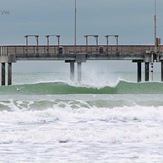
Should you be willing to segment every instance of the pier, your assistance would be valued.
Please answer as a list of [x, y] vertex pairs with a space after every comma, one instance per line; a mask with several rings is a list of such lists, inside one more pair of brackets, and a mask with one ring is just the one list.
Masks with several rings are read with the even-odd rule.
[[[149, 65], [154, 63], [155, 61], [161, 63], [161, 73], [160, 77], [162, 82], [163, 80], [163, 45], [159, 45], [157, 48], [157, 52], [155, 52], [155, 45], [118, 45], [118, 41], [116, 45], [108, 45], [108, 43], [105, 45], [98, 45], [98, 41], [96, 45], [88, 45], [88, 40], [85, 45], [60, 45], [58, 34], [58, 45], [49, 45], [48, 35], [47, 37], [47, 45], [38, 45], [38, 41], [36, 45], [28, 45], [28, 39], [25, 45], [7, 46], [0, 46], [0, 51], [1, 73], [1, 85], [3, 86], [8, 85], [12, 85], [12, 64], [21, 61], [62, 61], [70, 64], [70, 79], [74, 81], [75, 64], [77, 64], [77, 78], [79, 82], [82, 80], [82, 63], [86, 62], [89, 60], [97, 61], [98, 60], [127, 60], [137, 64], [137, 81], [140, 82], [142, 81], [142, 65], [144, 62], [144, 67], [145, 75], [144, 80], [149, 82]], [[8, 66], [8, 70], [6, 72], [6, 65]], [[36, 41], [38, 38], [36, 36]]]

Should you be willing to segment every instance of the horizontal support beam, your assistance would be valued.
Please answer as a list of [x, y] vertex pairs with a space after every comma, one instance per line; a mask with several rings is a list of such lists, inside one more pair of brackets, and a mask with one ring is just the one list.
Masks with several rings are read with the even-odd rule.
[[119, 56], [113, 55], [109, 55], [101, 54], [103, 55], [95, 54], [85, 54], [87, 55], [79, 54], [76, 55], [72, 54], [64, 54], [58, 55], [48, 54], [50, 55], [44, 54], [45, 55], [41, 54], [37, 54], [24, 56], [20, 54], [16, 56], [17, 61], [21, 61], [22, 60], [26, 61], [27, 59], [27, 61], [34, 60], [58, 60], [69, 61], [73, 61], [73, 60], [77, 62], [86, 62], [88, 60], [130, 60], [134, 62], [138, 61], [142, 61], [143, 63], [144, 58], [142, 54], [140, 54], [136, 56], [131, 56], [126, 54], [118, 55]]

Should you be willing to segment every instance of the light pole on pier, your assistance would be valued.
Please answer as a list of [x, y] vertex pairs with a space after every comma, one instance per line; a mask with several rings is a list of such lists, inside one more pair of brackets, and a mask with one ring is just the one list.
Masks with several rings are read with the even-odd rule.
[[[156, 55], [159, 51], [159, 47], [161, 43], [161, 39], [157, 37], [157, 5], [156, 0], [154, 0], [154, 43], [155, 47], [154, 51]], [[157, 59], [158, 61], [160, 60], [158, 59]]]
[[76, 21], [77, 17], [77, 6], [76, 8], [77, 4], [76, 6], [76, 0], [75, 1], [75, 12], [74, 25], [74, 41], [75, 53], [76, 55], [76, 37], [77, 33], [76, 35], [77, 31], [76, 27], [77, 29], [77, 24], [76, 26], [77, 22], [77, 19]]
[[155, 53], [157, 53], [157, 21], [156, 8], [156, 0], [154, 0], [154, 37], [155, 51], [154, 49]]

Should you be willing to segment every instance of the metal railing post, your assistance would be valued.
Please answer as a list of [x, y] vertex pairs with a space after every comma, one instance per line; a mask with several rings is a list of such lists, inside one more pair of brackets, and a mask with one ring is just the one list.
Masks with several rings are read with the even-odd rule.
[[106, 36], [107, 44], [107, 55], [108, 53], [109, 41], [109, 37], [114, 37], [116, 41], [116, 54], [119, 54], [118, 50], [119, 42], [118, 40], [119, 36], [119, 35], [106, 35], [105, 38]]
[[38, 46], [39, 42], [38, 44], [39, 40], [38, 42], [39, 35], [27, 35], [23, 36], [26, 38], [26, 54], [28, 54], [28, 38], [31, 37], [35, 37], [36, 41], [36, 45], [37, 45], [36, 49], [36, 53], [38, 56], [39, 51]]
[[47, 38], [47, 52], [49, 55], [49, 51], [50, 41], [50, 37], [57, 37], [57, 41], [58, 45], [57, 44], [58, 48], [58, 53], [59, 55], [60, 42], [60, 35], [48, 35], [44, 36]]
[[96, 41], [96, 50], [98, 55], [98, 35], [86, 35], [84, 36], [86, 39], [86, 53], [88, 53], [88, 37], [94, 37]]

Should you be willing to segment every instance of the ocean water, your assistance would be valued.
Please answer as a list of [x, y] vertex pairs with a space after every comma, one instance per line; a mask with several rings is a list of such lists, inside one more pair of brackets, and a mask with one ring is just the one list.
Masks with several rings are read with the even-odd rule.
[[83, 76], [82, 83], [70, 82], [68, 73], [14, 73], [13, 78], [13, 86], [5, 87], [0, 87], [0, 163], [92, 163], [163, 163], [163, 83], [159, 82], [160, 74], [155, 72], [155, 82], [148, 82], [136, 83], [136, 73], [99, 73]]

